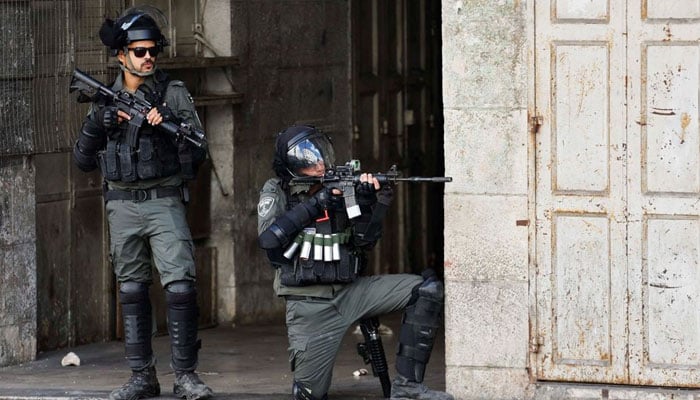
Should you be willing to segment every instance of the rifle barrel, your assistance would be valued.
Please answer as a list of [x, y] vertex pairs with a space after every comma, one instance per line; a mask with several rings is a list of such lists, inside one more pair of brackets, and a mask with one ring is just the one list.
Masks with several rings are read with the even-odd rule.
[[[380, 174], [376, 174], [375, 176], [379, 181], [381, 185], [390, 182], [403, 182], [426, 183], [441, 183], [452, 182], [452, 177], [399, 177], [394, 175]], [[333, 182], [342, 181], [343, 178], [328, 179], [324, 177], [298, 177], [292, 179], [290, 183], [292, 185], [297, 185], [312, 184], [324, 182]], [[351, 178], [355, 184], [359, 183], [359, 176], [356, 175]]]
[[389, 179], [395, 181], [418, 182], [442, 183], [448, 182], [452, 182], [452, 177], [421, 177], [415, 176], [417, 177], [399, 177]]

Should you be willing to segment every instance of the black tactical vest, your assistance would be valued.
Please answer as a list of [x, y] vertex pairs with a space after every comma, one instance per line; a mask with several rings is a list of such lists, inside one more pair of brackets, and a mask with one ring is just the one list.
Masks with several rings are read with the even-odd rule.
[[[129, 121], [123, 121], [117, 128], [107, 133], [108, 137], [106, 148], [98, 153], [99, 166], [104, 178], [111, 181], [131, 182], [171, 176], [182, 171], [184, 179], [194, 179], [196, 173], [191, 150], [189, 146], [183, 143], [176, 143], [170, 135], [145, 123], [141, 127], [136, 135], [135, 146], [129, 145]], [[159, 69], [154, 77], [156, 83], [154, 91], [144, 84], [138, 89], [145, 94], [145, 98], [152, 104], [161, 104], [170, 81], [169, 77]]]
[[[364, 270], [367, 264], [366, 257], [363, 251], [354, 248], [352, 241], [352, 229], [344, 210], [331, 210], [328, 214], [329, 220], [314, 223], [299, 234], [294, 242], [286, 249], [285, 258], [290, 261], [281, 265], [280, 282], [286, 286], [304, 286], [318, 284], [333, 284], [353, 282]], [[297, 195], [288, 197], [287, 210], [292, 208], [302, 200]]]

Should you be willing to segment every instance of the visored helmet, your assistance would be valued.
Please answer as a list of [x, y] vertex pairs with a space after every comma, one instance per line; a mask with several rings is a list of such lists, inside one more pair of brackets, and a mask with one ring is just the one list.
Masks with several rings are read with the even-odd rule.
[[334, 150], [329, 136], [312, 126], [308, 125], [291, 126], [277, 135], [275, 160], [272, 167], [280, 178], [288, 178], [302, 176], [304, 175], [303, 169], [321, 166], [325, 169], [334, 168], [335, 160]]
[[159, 51], [170, 44], [160, 30], [167, 28], [167, 19], [160, 10], [153, 6], [143, 5], [129, 8], [122, 13], [120, 17], [115, 20], [106, 19], [100, 29], [99, 34], [100, 38], [104, 45], [111, 49], [111, 56], [116, 56], [118, 51], [124, 49], [128, 44], [136, 41], [149, 40], [154, 41]]

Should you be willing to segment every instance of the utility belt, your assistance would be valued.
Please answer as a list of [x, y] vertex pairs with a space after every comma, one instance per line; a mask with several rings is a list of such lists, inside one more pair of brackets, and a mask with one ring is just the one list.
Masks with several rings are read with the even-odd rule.
[[323, 234], [317, 233], [315, 228], [307, 228], [298, 235], [293, 243], [287, 249], [283, 256], [291, 261], [280, 265], [281, 270], [280, 279], [282, 284], [286, 286], [304, 286], [318, 284], [349, 283], [354, 281], [364, 270], [366, 263], [364, 253], [350, 250], [348, 245], [351, 235], [350, 230], [340, 233]]
[[160, 187], [148, 189], [126, 190], [108, 189], [106, 183], [103, 186], [103, 196], [105, 203], [112, 200], [129, 200], [135, 202], [142, 202], [159, 198], [174, 197], [178, 197], [185, 203], [189, 203], [189, 191], [186, 186], [178, 187], [171, 186], [169, 187]]

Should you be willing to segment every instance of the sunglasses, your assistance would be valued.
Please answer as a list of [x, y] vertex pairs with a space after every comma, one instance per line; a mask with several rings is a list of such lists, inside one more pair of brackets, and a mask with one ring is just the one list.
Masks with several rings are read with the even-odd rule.
[[157, 56], [161, 49], [157, 46], [153, 46], [155, 47], [148, 47], [150, 48], [142, 47], [127, 48], [128, 50], [133, 52], [134, 55], [138, 58], [142, 58], [146, 55], [147, 51], [149, 53], [151, 57], [157, 57]]

